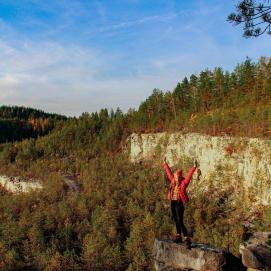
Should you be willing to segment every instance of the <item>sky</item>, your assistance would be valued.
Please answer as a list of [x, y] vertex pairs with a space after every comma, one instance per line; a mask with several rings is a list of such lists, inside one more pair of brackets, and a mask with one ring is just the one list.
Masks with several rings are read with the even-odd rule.
[[135, 108], [151, 94], [155, 87], [165, 91], [172, 90], [185, 76], [189, 77], [193, 73], [199, 74], [204, 69], [218, 67], [231, 71], [239, 63], [248, 57], [255, 61], [261, 56], [270, 56], [270, 46], [271, 38], [267, 35], [252, 39], [243, 39], [241, 27], [234, 27], [226, 20], [229, 13], [233, 12], [238, 1], [230, 0], [69, 0], [0, 0], [0, 104], [26, 106], [77, 117], [84, 112], [93, 112], [105, 107], [115, 109], [119, 106], [124, 112], [131, 108]]

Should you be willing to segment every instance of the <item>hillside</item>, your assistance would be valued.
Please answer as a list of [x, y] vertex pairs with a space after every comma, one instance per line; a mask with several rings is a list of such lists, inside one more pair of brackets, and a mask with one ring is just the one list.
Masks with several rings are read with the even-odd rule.
[[[169, 206], [163, 180], [162, 157], [156, 155], [150, 160], [132, 163], [126, 149], [127, 139], [133, 133], [153, 132], [164, 131], [186, 134], [193, 132], [210, 135], [222, 135], [256, 137], [269, 140], [271, 127], [271, 60], [263, 57], [257, 64], [248, 59], [239, 65], [231, 72], [225, 72], [220, 68], [202, 71], [199, 75], [191, 75], [189, 79], [185, 78], [170, 92], [155, 91], [136, 109], [123, 113], [120, 109], [109, 111], [105, 109], [95, 113], [84, 113], [78, 118], [70, 118], [64, 121], [60, 118], [49, 134], [37, 138], [25, 139], [19, 142], [2, 144], [0, 150], [0, 174], [36, 178], [43, 181], [43, 190], [26, 194], [12, 195], [1, 189], [0, 204], [0, 270], [102, 270], [153, 270], [151, 252], [155, 237], [170, 238], [175, 230], [169, 214]], [[209, 243], [229, 250], [238, 256], [238, 247], [244, 236], [252, 231], [270, 229], [270, 205], [263, 205], [254, 201], [253, 191], [245, 200], [240, 196], [243, 189], [238, 179], [233, 179], [234, 185], [230, 182], [231, 176], [220, 172], [216, 177], [208, 176], [201, 185], [202, 189], [198, 189], [196, 179], [192, 180], [191, 189], [192, 197], [185, 213], [185, 221], [195, 241]], [[61, 175], [63, 172], [75, 176], [82, 189], [74, 192], [65, 189]], [[5, 113], [5, 118], [10, 118], [14, 121], [30, 121], [32, 117], [31, 113], [22, 115], [19, 119], [11, 113]], [[183, 157], [181, 165], [186, 174], [192, 164], [191, 157]], [[36, 115], [35, 119], [42, 120], [42, 116]]]
[[[30, 159], [17, 159], [27, 161], [49, 156], [63, 157], [71, 155], [83, 155], [90, 158], [94, 157], [101, 152], [107, 152], [114, 153], [120, 149], [129, 135], [133, 132], [183, 131], [183, 133], [196, 132], [212, 135], [225, 135], [270, 138], [271, 128], [271, 59], [262, 57], [257, 64], [248, 59], [243, 63], [237, 65], [233, 72], [223, 72], [222, 68], [217, 68], [212, 71], [206, 70], [197, 75], [192, 74], [189, 80], [185, 77], [172, 92], [163, 92], [157, 89], [139, 106], [138, 110], [130, 110], [125, 114], [119, 109], [110, 112], [106, 109], [93, 113], [84, 113], [77, 119], [69, 119], [64, 125], [60, 125], [48, 136], [34, 142], [26, 141], [22, 144], [17, 144], [16, 148], [8, 145], [3, 147], [2, 159], [16, 160], [16, 154], [26, 156]], [[41, 118], [39, 122], [32, 119], [32, 126], [37, 134], [47, 133], [53, 126], [43, 126], [43, 121], [50, 120]], [[16, 116], [20, 110], [15, 108], [16, 114], [7, 111], [4, 116]], [[29, 118], [32, 114], [30, 109], [29, 113], [21, 114], [25, 118]], [[12, 131], [9, 136], [8, 131], [16, 130], [7, 128], [7, 136], [14, 137]]]
[[55, 114], [46, 113], [40, 110], [30, 108], [15, 106], [8, 106], [2, 105], [0, 108], [0, 132], [1, 130], [0, 139], [0, 143], [17, 141], [28, 138], [34, 138], [45, 135], [54, 128], [58, 121], [63, 121], [67, 117]]

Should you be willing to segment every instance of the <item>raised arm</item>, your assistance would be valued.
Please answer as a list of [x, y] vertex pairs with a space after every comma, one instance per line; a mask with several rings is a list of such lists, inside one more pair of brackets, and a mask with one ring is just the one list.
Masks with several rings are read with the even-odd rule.
[[193, 166], [190, 170], [188, 174], [184, 180], [185, 185], [188, 185], [192, 177], [194, 172], [195, 172], [196, 168], [196, 167]]
[[164, 168], [170, 181], [172, 182], [174, 178], [173, 174], [172, 174], [171, 170], [168, 165], [166, 161], [164, 163]]
[[187, 186], [189, 183], [197, 167], [197, 162], [195, 158], [194, 161], [194, 165], [190, 170], [188, 174], [184, 180], [185, 185]]

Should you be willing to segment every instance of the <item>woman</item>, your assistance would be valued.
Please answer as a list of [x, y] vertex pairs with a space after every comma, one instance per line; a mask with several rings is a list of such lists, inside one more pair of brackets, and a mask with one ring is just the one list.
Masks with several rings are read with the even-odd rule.
[[182, 242], [182, 238], [181, 234], [182, 232], [185, 240], [185, 244], [188, 246], [190, 245], [190, 241], [188, 238], [188, 233], [183, 221], [184, 212], [184, 208], [185, 204], [189, 201], [187, 194], [186, 189], [197, 167], [197, 162], [194, 158], [194, 166], [190, 170], [188, 174], [185, 178], [182, 175], [182, 170], [176, 170], [173, 175], [165, 159], [164, 158], [164, 168], [166, 171], [168, 178], [170, 182], [170, 186], [168, 194], [168, 198], [171, 203], [171, 209], [174, 220], [175, 221], [177, 234], [173, 240], [178, 243]]

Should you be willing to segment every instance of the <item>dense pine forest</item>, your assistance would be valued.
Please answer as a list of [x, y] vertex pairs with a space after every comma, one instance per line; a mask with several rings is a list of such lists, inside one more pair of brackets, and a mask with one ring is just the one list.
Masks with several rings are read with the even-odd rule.
[[175, 129], [187, 131], [196, 131], [205, 133], [218, 134], [244, 135], [260, 137], [265, 136], [270, 136], [270, 109], [271, 87], [271, 62], [269, 58], [261, 58], [257, 65], [248, 59], [242, 63], [236, 66], [233, 72], [223, 71], [222, 68], [216, 68], [212, 71], [208, 70], [203, 71], [198, 75], [192, 74], [189, 79], [185, 77], [175, 88], [172, 92], [163, 92], [159, 90], [154, 90], [152, 95], [144, 102], [140, 106], [137, 112], [131, 113], [131, 129], [160, 131], [167, 129]]
[[40, 110], [30, 108], [15, 106], [0, 106], [0, 132], [1, 130], [0, 139], [0, 143], [8, 142], [12, 141], [16, 141], [28, 138], [34, 138], [45, 135], [55, 127], [56, 123], [61, 120], [65, 120], [67, 117], [61, 115], [53, 114], [46, 113]]
[[[0, 107], [1, 120], [0, 174], [28, 176], [43, 180], [45, 188], [41, 191], [18, 195], [13, 195], [1, 189], [0, 200], [0, 270], [153, 270], [151, 251], [155, 236], [169, 238], [174, 230], [166, 197], [167, 191], [163, 184], [162, 163], [159, 157], [156, 161], [133, 164], [129, 162], [128, 154], [123, 151], [128, 136], [132, 133], [167, 131], [199, 132], [214, 135], [231, 135], [270, 138], [271, 132], [271, 58], [261, 58], [257, 64], [247, 59], [231, 72], [218, 68], [212, 70], [205, 70], [198, 74], [185, 78], [171, 91], [164, 92], [157, 89], [136, 109], [131, 109], [125, 114], [119, 109], [110, 111], [103, 109], [95, 113], [84, 113], [78, 118], [66, 118], [56, 115], [49, 115], [39, 111], [12, 107]], [[238, 245], [244, 235], [250, 230], [270, 230], [270, 209], [259, 205], [250, 221], [253, 225], [253, 229], [245, 228], [241, 222], [246, 217], [249, 204], [241, 198], [236, 202], [231, 186], [219, 191], [210, 179], [210, 191], [193, 191], [197, 196], [191, 199], [185, 214], [185, 219], [194, 240], [226, 248], [238, 256]], [[81, 186], [81, 191], [73, 192], [65, 189], [61, 176], [66, 172], [76, 177]], [[32, 134], [16, 127], [27, 124], [32, 130]], [[193, 163], [188, 158], [183, 167], [186, 172]], [[19, 137], [14, 137], [14, 131], [21, 133]], [[52, 120], [53, 124], [43, 124]], [[225, 183], [228, 176], [223, 176]], [[242, 187], [237, 191], [242, 194]]]

